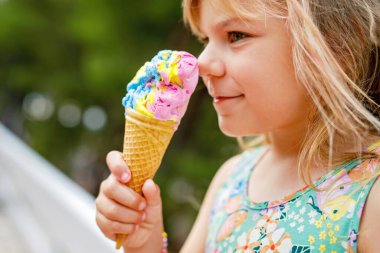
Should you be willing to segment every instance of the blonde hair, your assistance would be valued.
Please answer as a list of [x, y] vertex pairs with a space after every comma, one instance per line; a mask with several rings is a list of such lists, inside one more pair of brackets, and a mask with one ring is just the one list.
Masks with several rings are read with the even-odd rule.
[[[296, 76], [299, 82], [305, 86], [316, 107], [315, 111], [310, 116], [309, 129], [299, 154], [299, 172], [305, 182], [309, 185], [313, 185], [310, 172], [312, 164], [318, 161], [330, 169], [340, 163], [359, 157], [372, 157], [377, 155], [370, 152], [348, 152], [342, 151], [333, 145], [346, 142], [357, 150], [362, 150], [364, 143], [369, 136], [379, 136], [380, 128], [379, 114], [380, 52], [380, 0], [243, 0], [206, 0], [210, 3], [220, 8], [228, 14], [247, 19], [253, 18], [259, 13], [285, 19], [293, 40], [293, 62]], [[195, 35], [201, 36], [199, 25], [201, 0], [183, 0], [183, 9], [184, 19]], [[260, 143], [264, 142], [269, 138], [260, 138]], [[252, 12], [252, 6], [258, 11]]]

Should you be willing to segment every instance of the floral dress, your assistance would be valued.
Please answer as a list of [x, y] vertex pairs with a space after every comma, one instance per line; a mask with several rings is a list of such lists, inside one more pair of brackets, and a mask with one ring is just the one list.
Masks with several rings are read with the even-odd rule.
[[[357, 238], [360, 220], [363, 208], [370, 190], [374, 182], [375, 178], [363, 185], [358, 179], [365, 175], [372, 175], [378, 168], [378, 158], [364, 159], [356, 159], [338, 166], [320, 178], [315, 184], [318, 189], [329, 189], [321, 191], [315, 191], [310, 187], [306, 187], [280, 200], [260, 203], [252, 203], [248, 197], [248, 180], [258, 159], [266, 148], [260, 147], [243, 153], [239, 164], [219, 190], [211, 211], [206, 248], [206, 253], [244, 253], [253, 252], [260, 253], [265, 252], [288, 253], [326, 253], [357, 252]], [[380, 142], [370, 146], [370, 150], [380, 154]]]

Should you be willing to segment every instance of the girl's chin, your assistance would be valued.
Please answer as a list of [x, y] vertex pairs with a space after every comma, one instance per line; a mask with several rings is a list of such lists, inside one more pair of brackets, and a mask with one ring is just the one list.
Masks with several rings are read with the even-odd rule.
[[246, 127], [243, 126], [243, 124], [235, 122], [231, 122], [218, 117], [218, 122], [219, 128], [223, 134], [229, 137], [237, 138], [238, 137], [245, 137], [258, 135], [265, 134], [262, 132], [258, 131], [255, 129], [249, 129], [249, 131], [247, 131]]
[[238, 137], [247, 136], [243, 133], [241, 125], [238, 124], [233, 122], [229, 124], [223, 121], [219, 120], [219, 127], [222, 133], [225, 135], [229, 137]]

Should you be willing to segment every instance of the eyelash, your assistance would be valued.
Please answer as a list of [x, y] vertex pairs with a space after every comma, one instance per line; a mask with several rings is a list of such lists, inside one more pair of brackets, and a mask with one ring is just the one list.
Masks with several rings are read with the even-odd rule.
[[228, 40], [230, 43], [234, 43], [247, 37], [248, 35], [244, 33], [235, 31], [231, 31], [233, 32], [228, 32], [227, 35]]
[[[227, 39], [229, 43], [234, 43], [247, 37], [248, 37], [248, 35], [242, 32], [233, 31], [231, 32], [227, 32]], [[209, 38], [207, 37], [200, 37], [199, 40], [202, 44], [206, 46], [208, 44], [209, 40]]]

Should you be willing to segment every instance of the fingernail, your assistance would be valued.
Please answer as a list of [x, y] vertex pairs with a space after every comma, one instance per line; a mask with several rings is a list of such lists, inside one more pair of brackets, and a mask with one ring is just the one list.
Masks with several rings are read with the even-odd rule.
[[121, 179], [121, 182], [125, 183], [129, 181], [130, 177], [130, 174], [126, 172], [124, 172], [121, 176], [120, 181]]
[[153, 191], [157, 191], [157, 187], [155, 183], [154, 184], [153, 180], [149, 179], [147, 181], [148, 186], [151, 185], [150, 187], [151, 187], [155, 190]]
[[142, 211], [143, 210], [144, 210], [146, 206], [145, 202], [141, 202], [139, 205], [138, 210]]

